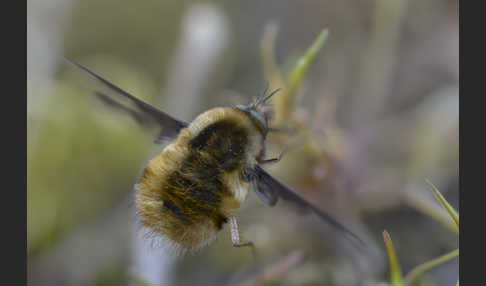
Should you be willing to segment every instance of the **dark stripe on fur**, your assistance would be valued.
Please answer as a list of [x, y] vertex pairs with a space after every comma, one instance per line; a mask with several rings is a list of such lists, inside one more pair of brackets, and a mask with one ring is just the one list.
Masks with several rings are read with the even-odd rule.
[[190, 141], [189, 146], [196, 151], [200, 151], [215, 159], [218, 163], [220, 168], [229, 172], [234, 170], [241, 166], [244, 157], [245, 147], [248, 143], [248, 132], [243, 128], [239, 126], [239, 123], [232, 120], [221, 120], [208, 126], [203, 130], [194, 138]]

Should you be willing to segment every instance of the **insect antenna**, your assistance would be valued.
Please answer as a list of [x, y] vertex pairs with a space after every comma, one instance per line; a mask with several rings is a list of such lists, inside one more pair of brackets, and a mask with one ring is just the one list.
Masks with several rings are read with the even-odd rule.
[[260, 98], [264, 97], [266, 93], [267, 93], [270, 86], [268, 79], [266, 82], [265, 80], [265, 88], [261, 96], [260, 97]]
[[258, 104], [261, 105], [262, 105], [275, 94], [281, 90], [281, 88], [278, 88], [276, 89], [269, 94], [269, 95], [265, 97], [260, 100], [259, 100]]
[[265, 90], [265, 93], [254, 101], [250, 106], [253, 108], [256, 108], [263, 105], [269, 99], [275, 94], [282, 89], [280, 88], [278, 88], [271, 92], [269, 95], [265, 96], [265, 94], [268, 90], [268, 86]]

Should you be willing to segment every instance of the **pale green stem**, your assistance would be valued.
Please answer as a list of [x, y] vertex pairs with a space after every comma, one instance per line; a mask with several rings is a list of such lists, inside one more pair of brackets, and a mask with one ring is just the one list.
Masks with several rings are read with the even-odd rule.
[[425, 272], [436, 266], [441, 264], [459, 255], [459, 249], [457, 249], [453, 251], [422, 264], [417, 266], [406, 276], [404, 281], [406, 286], [407, 285], [411, 285], [412, 282], [419, 277]]

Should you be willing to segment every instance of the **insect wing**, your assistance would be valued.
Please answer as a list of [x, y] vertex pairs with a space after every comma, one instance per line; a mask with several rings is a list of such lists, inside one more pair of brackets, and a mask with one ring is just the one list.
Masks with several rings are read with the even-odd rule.
[[252, 181], [253, 188], [257, 195], [264, 203], [268, 205], [273, 206], [277, 203], [279, 197], [277, 192], [275, 190], [271, 181], [258, 178]]
[[354, 233], [345, 227], [329, 214], [321, 210], [281, 183], [275, 179], [263, 169], [259, 166], [256, 166], [255, 171], [254, 184], [254, 189], [260, 199], [271, 206], [275, 205], [279, 198], [292, 203], [300, 209], [304, 211], [312, 211], [323, 220], [352, 237], [360, 243], [360, 245], [364, 245], [364, 242]]
[[139, 99], [87, 68], [71, 60], [67, 59], [65, 60], [91, 75], [94, 78], [108, 88], [107, 92], [95, 91], [94, 95], [100, 99], [104, 103], [108, 106], [125, 113], [131, 116], [139, 124], [143, 127], [151, 127], [155, 125], [159, 130], [159, 134], [155, 142], [159, 143], [166, 138], [175, 138], [178, 134], [180, 130], [188, 125], [186, 122], [174, 118], [155, 107]]

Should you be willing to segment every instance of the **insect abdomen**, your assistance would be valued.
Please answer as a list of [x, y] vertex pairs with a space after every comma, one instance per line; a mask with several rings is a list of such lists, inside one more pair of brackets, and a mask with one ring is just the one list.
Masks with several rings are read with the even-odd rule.
[[231, 196], [226, 186], [223, 181], [222, 173], [218, 167], [216, 162], [210, 158], [203, 158], [202, 154], [194, 153], [188, 156], [182, 164], [181, 168], [172, 172], [167, 178], [161, 194], [163, 202], [172, 202], [182, 210], [179, 212], [167, 208], [176, 216], [188, 224], [194, 225], [204, 220], [210, 219], [216, 228], [220, 229], [225, 218], [219, 212], [219, 208], [224, 196]]
[[[222, 174], [215, 161], [210, 158], [203, 158], [200, 153], [191, 153], [181, 163], [181, 167], [173, 170], [161, 176], [157, 176], [149, 166], [145, 171], [140, 181], [137, 185], [139, 192], [137, 200], [142, 225], [147, 226], [166, 237], [177, 246], [185, 250], [194, 250], [211, 241], [227, 220], [226, 216], [220, 209], [222, 202], [230, 198], [231, 194], [223, 181]], [[163, 157], [170, 155], [163, 152], [159, 155]]]

